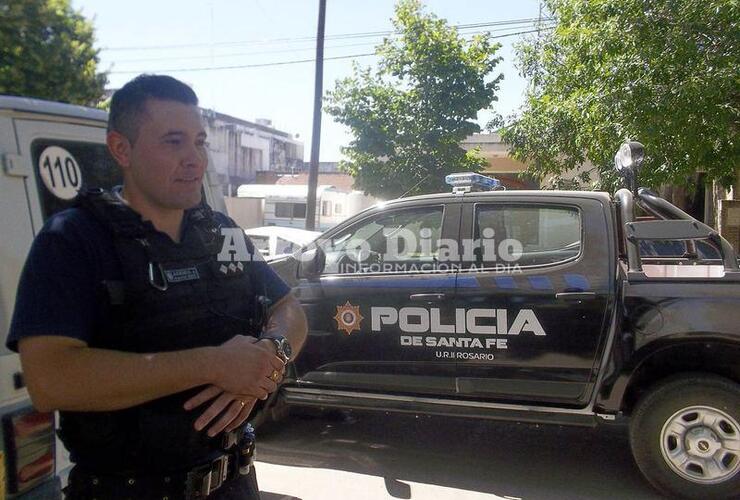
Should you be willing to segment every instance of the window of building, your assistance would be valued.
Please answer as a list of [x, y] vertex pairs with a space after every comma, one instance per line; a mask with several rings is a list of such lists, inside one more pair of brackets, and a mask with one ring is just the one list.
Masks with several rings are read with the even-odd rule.
[[334, 211], [335, 215], [342, 215], [343, 211], [343, 207], [341, 203], [336, 203], [334, 206]]
[[263, 151], [260, 149], [241, 146], [240, 167], [238, 174], [236, 175], [247, 176], [252, 172], [261, 168]]

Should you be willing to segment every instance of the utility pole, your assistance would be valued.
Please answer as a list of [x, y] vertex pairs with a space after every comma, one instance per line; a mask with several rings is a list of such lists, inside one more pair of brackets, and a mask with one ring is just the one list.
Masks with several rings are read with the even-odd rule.
[[316, 214], [316, 194], [317, 190], [320, 144], [321, 122], [323, 87], [323, 68], [325, 20], [326, 0], [319, 0], [319, 11], [316, 50], [315, 87], [311, 152], [308, 182], [308, 194], [306, 212], [306, 222], [305, 226], [306, 230], [315, 230]]

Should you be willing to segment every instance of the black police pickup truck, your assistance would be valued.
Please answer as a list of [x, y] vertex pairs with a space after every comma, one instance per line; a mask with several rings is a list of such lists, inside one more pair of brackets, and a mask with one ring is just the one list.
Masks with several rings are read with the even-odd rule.
[[[310, 321], [309, 339], [276, 400], [280, 404], [409, 412], [575, 425], [591, 425], [628, 418], [633, 457], [650, 483], [668, 495], [695, 498], [729, 498], [740, 494], [740, 276], [736, 252], [717, 232], [645, 189], [634, 186], [643, 146], [630, 142], [621, 148], [614, 162], [631, 186], [615, 193], [539, 191], [478, 191], [458, 185], [451, 193], [399, 199], [368, 209], [321, 236], [317, 242], [289, 259], [274, 262], [275, 269], [292, 282]], [[641, 242], [680, 242], [683, 256], [641, 256]], [[464, 184], [465, 176], [452, 176], [451, 184]], [[477, 178], [494, 186], [495, 179]]]

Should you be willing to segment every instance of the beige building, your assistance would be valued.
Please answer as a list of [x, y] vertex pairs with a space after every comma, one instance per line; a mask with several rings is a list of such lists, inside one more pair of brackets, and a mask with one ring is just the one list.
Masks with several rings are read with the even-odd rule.
[[508, 148], [502, 141], [500, 136], [495, 133], [488, 133], [486, 134], [474, 134], [465, 139], [461, 144], [464, 149], [468, 151], [475, 149], [479, 149], [480, 155], [488, 161], [488, 166], [483, 173], [499, 179], [507, 189], [537, 189], [541, 186], [537, 181], [519, 178], [519, 174], [526, 170], [526, 165], [508, 156]]
[[[482, 172], [500, 180], [507, 189], [536, 189], [547, 187], [550, 183], [550, 179], [544, 179], [542, 183], [532, 179], [519, 177], [519, 175], [526, 170], [526, 165], [510, 157], [508, 153], [508, 147], [503, 142], [499, 134], [493, 133], [474, 134], [465, 139], [460, 145], [467, 151], [478, 148], [481, 154], [488, 162], [488, 167]], [[565, 180], [571, 179], [583, 169], [589, 170], [593, 167], [590, 163], [586, 163], [576, 170], [566, 173], [560, 177]], [[592, 174], [592, 181], [597, 181], [598, 177], [594, 170]], [[584, 185], [584, 189], [589, 188]]]

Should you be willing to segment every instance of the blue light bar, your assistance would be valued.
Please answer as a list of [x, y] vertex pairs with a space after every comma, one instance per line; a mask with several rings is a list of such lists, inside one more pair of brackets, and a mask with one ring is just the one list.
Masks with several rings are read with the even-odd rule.
[[475, 173], [456, 173], [454, 174], [450, 174], [445, 177], [445, 182], [450, 185], [456, 188], [462, 188], [466, 187], [473, 188], [477, 188], [481, 190], [493, 190], [501, 186], [500, 180]]

